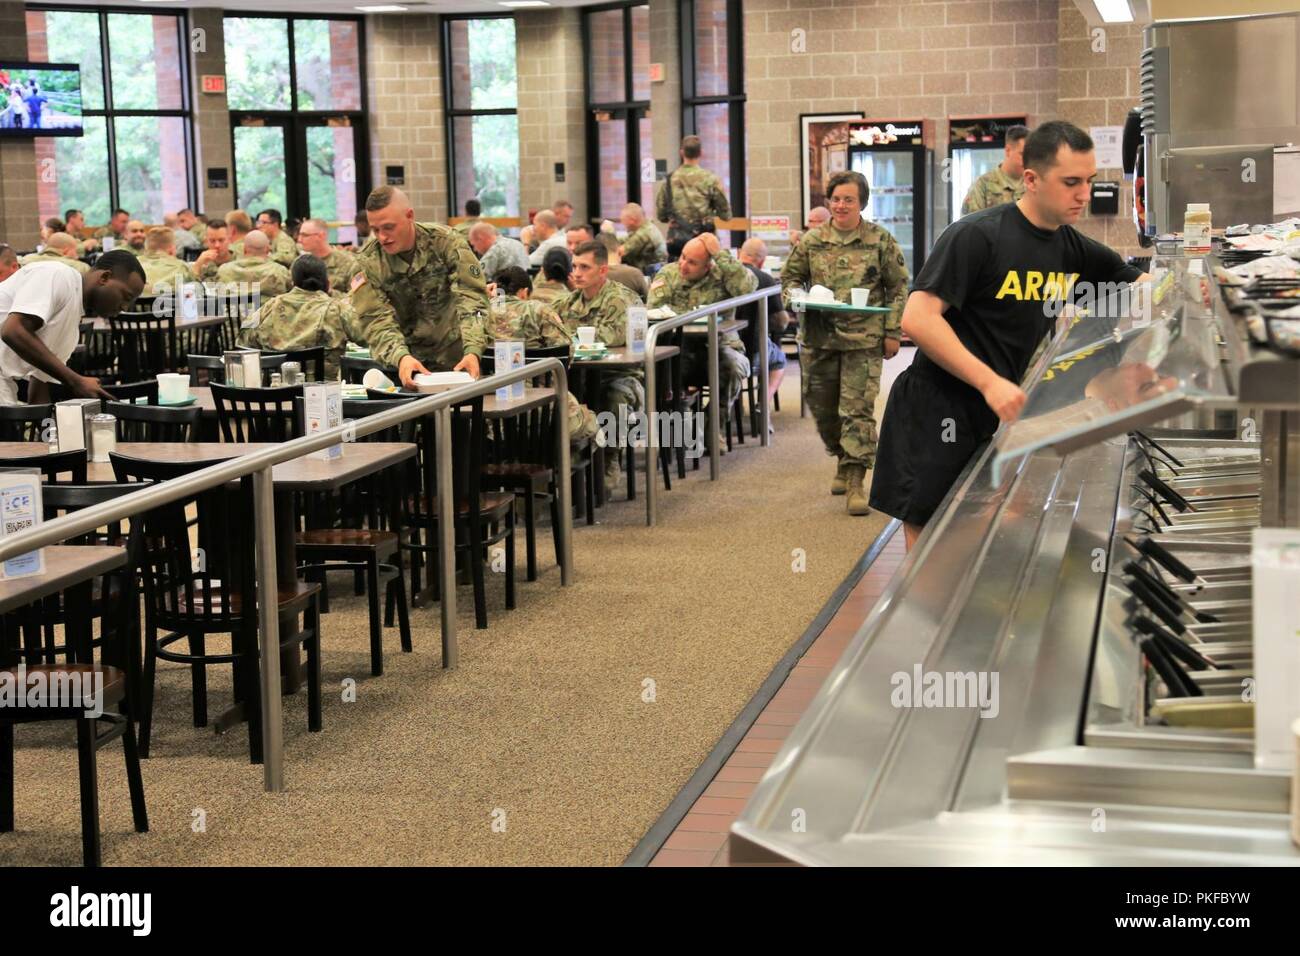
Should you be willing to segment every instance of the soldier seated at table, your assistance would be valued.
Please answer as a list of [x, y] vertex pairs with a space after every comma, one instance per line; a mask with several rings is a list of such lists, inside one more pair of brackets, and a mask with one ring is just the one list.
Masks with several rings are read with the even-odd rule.
[[571, 293], [570, 276], [572, 268], [572, 258], [566, 249], [557, 248], [548, 251], [544, 258], [542, 267], [533, 281], [532, 290], [532, 298], [555, 306]]
[[237, 339], [237, 344], [269, 351], [298, 350], [322, 346], [325, 350], [325, 375], [328, 382], [339, 378], [340, 360], [349, 340], [364, 343], [363, 332], [348, 299], [332, 297], [329, 293], [329, 279], [325, 261], [306, 253], [295, 260], [291, 273], [294, 288], [266, 302], [248, 317]]
[[243, 256], [220, 267], [217, 271], [218, 281], [222, 283], [246, 283], [256, 285], [263, 300], [288, 292], [293, 284], [291, 274], [287, 268], [269, 258], [271, 244], [269, 238], [258, 230], [245, 235], [243, 242]]
[[[496, 289], [504, 295], [499, 309], [495, 302], [489, 315], [475, 320], [489, 345], [498, 339], [524, 342], [525, 350], [571, 345], [571, 338], [562, 320], [550, 306], [531, 298], [531, 285], [526, 271], [518, 267], [507, 267], [497, 272]], [[575, 446], [595, 437], [599, 431], [594, 413], [569, 393], [567, 397], [570, 443]]]
[[52, 261], [68, 266], [83, 274], [89, 272], [90, 266], [78, 258], [79, 244], [75, 238], [65, 232], [53, 232], [45, 239], [43, 251], [22, 257], [21, 263], [24, 267], [35, 263]]
[[146, 273], [146, 288], [154, 292], [160, 292], [166, 289], [174, 289], [184, 283], [194, 281], [194, 276], [187, 264], [175, 256], [175, 231], [166, 227], [154, 227], [147, 232], [145, 243], [145, 251], [137, 257]]

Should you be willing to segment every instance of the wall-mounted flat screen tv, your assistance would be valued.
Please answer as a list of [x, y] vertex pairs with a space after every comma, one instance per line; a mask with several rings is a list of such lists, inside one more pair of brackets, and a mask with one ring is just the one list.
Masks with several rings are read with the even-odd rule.
[[0, 137], [69, 136], [83, 136], [83, 123], [80, 67], [75, 64], [50, 64], [0, 61]]

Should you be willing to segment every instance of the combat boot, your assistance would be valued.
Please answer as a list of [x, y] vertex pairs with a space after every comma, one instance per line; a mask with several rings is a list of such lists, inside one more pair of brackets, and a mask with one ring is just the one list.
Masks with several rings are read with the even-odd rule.
[[835, 476], [831, 484], [831, 494], [834, 496], [840, 496], [846, 494], [847, 486], [846, 482], [847, 478], [847, 470], [849, 466], [845, 464], [841, 459], [838, 464]]
[[846, 470], [846, 478], [847, 510], [850, 515], [863, 516], [870, 514], [868, 498], [863, 486], [866, 468], [861, 465], [847, 465]]

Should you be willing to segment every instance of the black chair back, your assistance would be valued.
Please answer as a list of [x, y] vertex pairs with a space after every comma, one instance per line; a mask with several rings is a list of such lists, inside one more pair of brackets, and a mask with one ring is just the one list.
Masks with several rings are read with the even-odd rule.
[[283, 359], [273, 367], [278, 368], [285, 362], [299, 362], [303, 374], [308, 382], [322, 383], [326, 381], [325, 368], [325, 349], [322, 345], [309, 348], [294, 350], [283, 350]]
[[84, 347], [78, 360], [80, 374], [101, 379], [101, 383], [117, 380], [117, 362], [111, 329], [96, 330], [95, 321], [91, 320], [80, 323], [80, 342]]
[[223, 356], [216, 356], [191, 354], [186, 357], [187, 367], [189, 371], [191, 387], [201, 387], [216, 383], [225, 383], [225, 368]]
[[119, 377], [128, 381], [137, 381], [149, 372], [172, 371], [176, 368], [177, 345], [175, 318], [172, 314], [156, 315], [151, 312], [125, 312], [109, 319], [113, 350], [117, 355]]
[[340, 358], [340, 364], [343, 381], [352, 384], [363, 384], [365, 373], [371, 369], [377, 369], [381, 371], [395, 384], [399, 384], [399, 376], [397, 370], [380, 362], [368, 358], [352, 357], [345, 355]]
[[220, 428], [224, 440], [228, 442], [282, 442], [290, 440], [294, 436], [296, 419], [294, 399], [302, 397], [302, 386], [271, 388], [240, 388], [214, 383], [211, 388]]
[[200, 433], [202, 410], [196, 405], [184, 407], [168, 407], [153, 405], [139, 405], [129, 402], [112, 402], [106, 404], [105, 412], [115, 416], [117, 440], [123, 442], [181, 442], [198, 441]]
[[36, 405], [0, 405], [0, 442], [26, 442], [45, 441], [46, 437], [43, 433], [47, 423], [53, 423], [54, 413], [52, 404], [40, 404]]
[[82, 449], [64, 452], [27, 456], [19, 456], [0, 458], [0, 468], [14, 468], [39, 469], [43, 475], [47, 484], [59, 483], [59, 476], [65, 474], [71, 476], [62, 483], [85, 484], [87, 480], [87, 452]]

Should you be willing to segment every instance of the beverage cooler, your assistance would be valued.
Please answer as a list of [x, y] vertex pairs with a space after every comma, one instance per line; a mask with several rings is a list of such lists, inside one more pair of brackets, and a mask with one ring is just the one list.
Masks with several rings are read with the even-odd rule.
[[849, 169], [864, 174], [870, 186], [870, 195], [864, 218], [885, 227], [900, 242], [910, 275], [916, 276], [932, 242], [930, 187], [932, 183], [932, 151], [926, 146], [923, 121], [868, 121], [852, 124], [849, 131]]
[[980, 177], [1000, 164], [1004, 158], [1005, 136], [1007, 130], [1013, 125], [1026, 125], [1026, 117], [949, 118], [949, 153], [950, 185], [947, 222], [951, 223], [961, 217], [961, 206], [973, 183]]
[[1295, 603], [1300, 544], [1300, 331], [1291, 313], [1300, 278], [1241, 278], [1227, 255], [1193, 259], [1156, 255], [1151, 271], [1156, 281], [1109, 295], [1062, 327], [1026, 379], [1027, 401], [1020, 418], [974, 456], [774, 760], [731, 834], [731, 861], [842, 865], [1300, 865], [1300, 812], [1293, 841], [1289, 805], [1297, 747], [1291, 724], [1300, 709], [1300, 612]]

